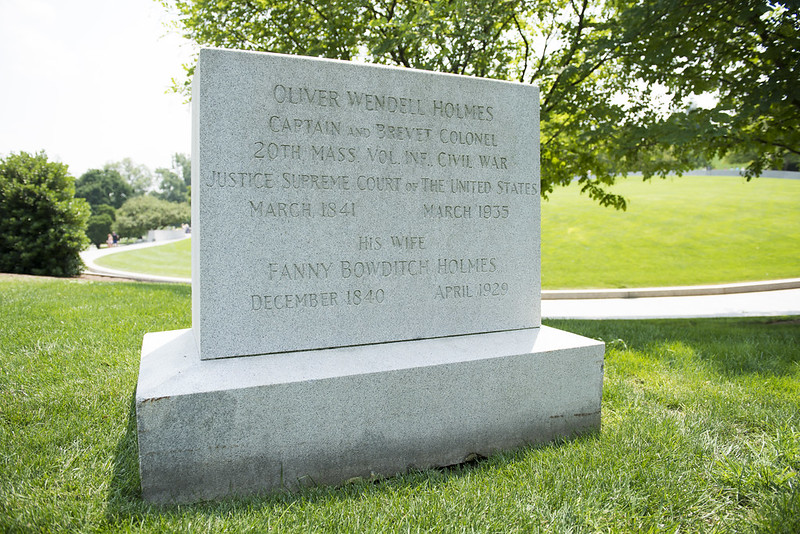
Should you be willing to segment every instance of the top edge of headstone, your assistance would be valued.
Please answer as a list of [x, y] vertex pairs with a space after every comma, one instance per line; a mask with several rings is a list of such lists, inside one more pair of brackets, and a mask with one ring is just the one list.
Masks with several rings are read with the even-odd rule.
[[474, 76], [420, 69], [409, 67], [371, 63], [363, 63], [351, 60], [347, 60], [271, 52], [244, 50], [216, 47], [202, 46], [198, 55], [201, 61], [204, 56], [216, 54], [235, 54], [272, 57], [281, 60], [301, 60], [329, 64], [346, 65], [361, 68], [367, 68], [381, 70], [387, 70], [399, 72], [412, 72], [416, 75], [425, 74], [437, 77], [442, 76], [463, 79], [478, 80], [482, 82], [493, 83], [518, 87], [527, 87], [538, 90], [538, 86], [531, 84], [525, 84], [514, 81]]

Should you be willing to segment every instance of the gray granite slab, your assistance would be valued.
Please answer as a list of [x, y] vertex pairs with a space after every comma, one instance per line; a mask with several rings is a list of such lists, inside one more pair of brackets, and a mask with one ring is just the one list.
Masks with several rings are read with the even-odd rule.
[[325, 348], [536, 327], [540, 325], [539, 141], [538, 90], [528, 85], [326, 60], [203, 48], [193, 84], [193, 326], [202, 359]]

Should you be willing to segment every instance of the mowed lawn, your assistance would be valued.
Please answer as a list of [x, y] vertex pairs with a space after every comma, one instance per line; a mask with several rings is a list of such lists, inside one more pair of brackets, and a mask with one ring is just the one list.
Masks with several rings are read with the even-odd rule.
[[[545, 289], [583, 288], [614, 288], [709, 284], [800, 277], [800, 180], [759, 178], [748, 182], [739, 177], [676, 177], [645, 182], [638, 178], [623, 179], [612, 189], [629, 199], [628, 210], [623, 212], [601, 207], [580, 194], [577, 185], [559, 189], [542, 206], [542, 284]], [[152, 248], [116, 253], [96, 260], [99, 265], [127, 271], [188, 278], [191, 272], [190, 241], [184, 240]]]
[[612, 288], [707, 284], [800, 277], [800, 180], [758, 178], [747, 183], [742, 177], [691, 177], [644, 180], [637, 178], [622, 180], [612, 189], [629, 200], [627, 212], [600, 207], [578, 192], [578, 186], [557, 190], [542, 207], [542, 285], [549, 289], [574, 288]]
[[0, 532], [388, 532], [699, 532], [740, 533], [800, 531], [800, 318], [615, 321], [548, 321], [549, 325], [607, 341], [601, 432], [572, 440], [508, 451], [466, 465], [420, 471], [375, 481], [357, 480], [339, 487], [309, 487], [300, 491], [186, 506], [151, 506], [141, 500], [134, 401], [142, 338], [145, 332], [189, 327], [191, 320], [191, 289], [188, 285], [66, 280], [0, 275]]

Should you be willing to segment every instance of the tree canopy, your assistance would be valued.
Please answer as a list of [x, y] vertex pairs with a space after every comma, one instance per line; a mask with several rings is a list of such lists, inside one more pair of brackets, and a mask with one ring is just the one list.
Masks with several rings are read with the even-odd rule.
[[143, 237], [148, 231], [168, 227], [179, 227], [184, 223], [188, 223], [191, 217], [188, 203], [180, 204], [166, 201], [151, 195], [143, 195], [128, 200], [116, 213], [116, 221], [114, 226], [121, 237], [131, 237], [136, 238]]
[[159, 168], [155, 170], [156, 174], [159, 178], [159, 191], [155, 194], [157, 197], [170, 202], [181, 203], [186, 203], [190, 202], [191, 179], [191, 164], [189, 156], [184, 154], [176, 153], [172, 159], [172, 168]]
[[[757, 152], [748, 172], [755, 175], [777, 158], [800, 151], [800, 103], [796, 73], [800, 71], [800, 16], [792, 0], [679, 1], [567, 0], [305, 0], [296, 3], [267, 0], [161, 0], [177, 17], [176, 25], [184, 36], [202, 45], [353, 60], [530, 83], [540, 87], [542, 192], [546, 197], [556, 187], [577, 179], [585, 193], [602, 204], [624, 209], [625, 199], [607, 190], [617, 177], [640, 170], [645, 178], [694, 168], [711, 158], [746, 149]], [[712, 108], [697, 107], [697, 96], [710, 93], [716, 100]]]
[[110, 162], [104, 165], [104, 170], [108, 171], [110, 170], [118, 172], [120, 175], [131, 187], [135, 196], [142, 195], [148, 192], [152, 186], [153, 178], [152, 174], [146, 165], [141, 164], [137, 164], [130, 158], [125, 158], [118, 162]]
[[93, 215], [89, 218], [86, 231], [86, 234], [92, 244], [98, 247], [102, 244], [107, 242], [107, 237], [112, 231], [113, 220], [108, 213]]
[[[800, 156], [800, 11], [796, 0], [738, 0], [734, 2], [703, 0], [689, 3], [673, 0], [652, 3], [644, 2], [624, 12], [623, 24], [631, 34], [624, 42], [625, 66], [646, 82], [667, 87], [678, 101], [689, 102], [689, 107], [670, 118], [701, 144], [698, 148], [707, 157], [732, 153], [749, 153], [752, 157], [747, 171], [749, 176], [758, 175], [764, 168], [781, 168], [785, 159]], [[706, 109], [692, 106], [692, 94], [711, 93], [716, 97], [716, 106]], [[646, 68], [650, 64], [659, 68]]]
[[107, 170], [91, 169], [82, 175], [75, 184], [77, 197], [86, 199], [93, 210], [99, 205], [108, 205], [118, 209], [127, 200], [135, 195], [133, 189], [116, 170], [106, 169]]

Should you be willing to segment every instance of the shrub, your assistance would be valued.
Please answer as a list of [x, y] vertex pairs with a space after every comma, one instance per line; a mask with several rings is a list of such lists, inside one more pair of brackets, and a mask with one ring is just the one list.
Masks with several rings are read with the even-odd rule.
[[25, 152], [12, 154], [0, 162], [0, 271], [7, 272], [55, 276], [74, 276], [79, 274], [83, 266], [79, 254], [88, 242], [84, 229], [90, 212], [89, 206], [84, 199], [76, 199], [74, 178], [68, 174], [68, 165], [48, 161], [44, 151], [32, 155]]
[[136, 238], [144, 236], [148, 231], [173, 226], [178, 226], [190, 220], [190, 209], [188, 204], [184, 203], [179, 204], [163, 200], [150, 195], [145, 195], [127, 200], [116, 212], [116, 230], [121, 237], [129, 237]]
[[91, 243], [99, 247], [101, 244], [106, 242], [109, 234], [111, 233], [113, 221], [111, 217], [108, 214], [104, 213], [99, 215], [92, 215], [89, 219], [86, 233]]

